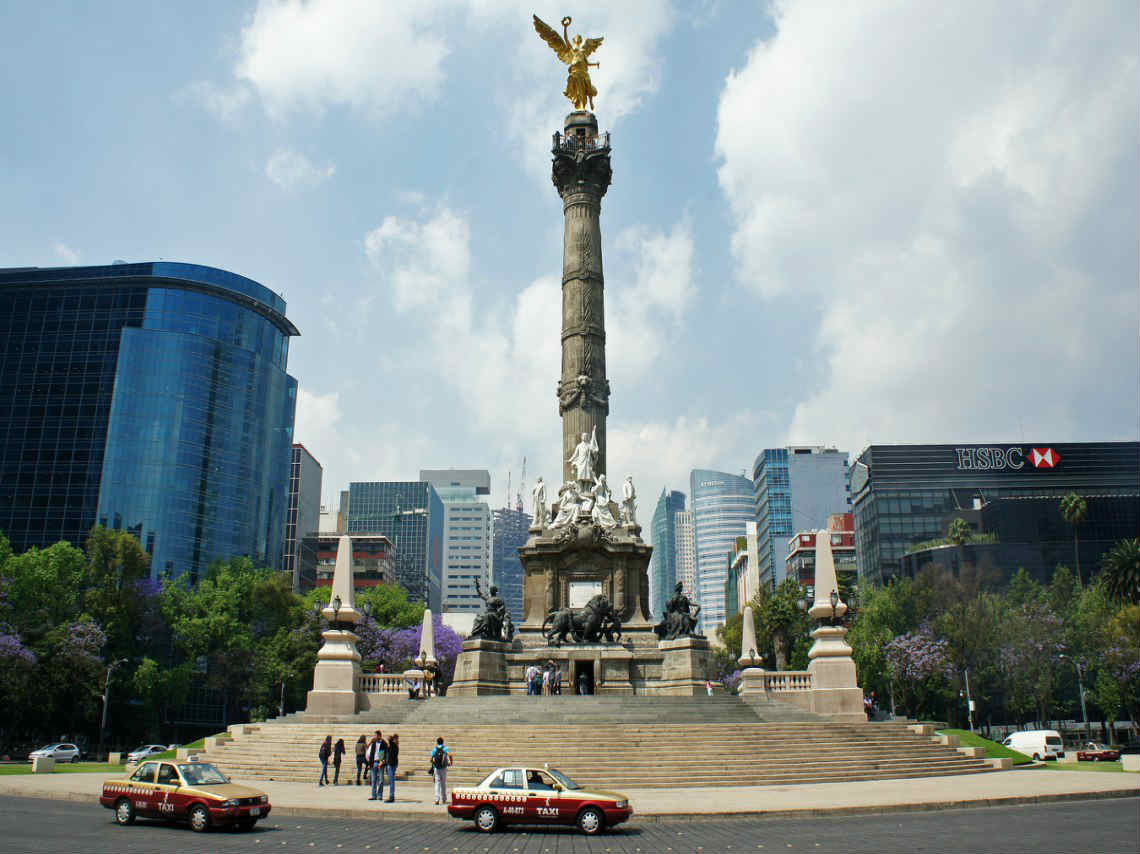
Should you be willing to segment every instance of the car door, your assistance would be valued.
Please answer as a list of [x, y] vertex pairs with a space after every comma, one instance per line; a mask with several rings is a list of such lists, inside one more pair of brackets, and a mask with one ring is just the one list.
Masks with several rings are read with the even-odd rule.
[[144, 762], [130, 778], [128, 785], [129, 793], [136, 815], [143, 817], [154, 817], [157, 813], [154, 805], [155, 781], [159, 762]]
[[181, 782], [178, 772], [172, 763], [160, 763], [154, 787], [154, 813], [160, 817], [174, 819], [182, 817], [184, 809], [180, 808], [180, 801], [185, 800], [178, 795]]
[[560, 793], [555, 788], [555, 781], [552, 776], [539, 769], [526, 769], [527, 795], [526, 812], [528, 820], [543, 823], [559, 823], [562, 819], [560, 804]]
[[495, 806], [504, 822], [509, 823], [530, 820], [527, 815], [526, 792], [524, 782], [524, 773], [522, 768], [507, 768], [502, 770], [490, 786], [490, 799]]

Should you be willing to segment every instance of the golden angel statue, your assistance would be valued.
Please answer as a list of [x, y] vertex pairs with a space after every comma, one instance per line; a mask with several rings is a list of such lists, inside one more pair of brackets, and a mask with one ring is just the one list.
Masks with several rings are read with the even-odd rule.
[[590, 111], [594, 108], [593, 99], [597, 92], [593, 85], [589, 75], [588, 67], [600, 67], [599, 63], [590, 63], [587, 58], [603, 43], [603, 37], [591, 38], [584, 41], [580, 34], [569, 40], [568, 29], [572, 19], [568, 16], [561, 20], [564, 30], [563, 36], [559, 36], [555, 30], [534, 15], [533, 19], [536, 32], [553, 49], [559, 60], [568, 66], [568, 81], [564, 94], [573, 104], [576, 110], [584, 110], [589, 105]]

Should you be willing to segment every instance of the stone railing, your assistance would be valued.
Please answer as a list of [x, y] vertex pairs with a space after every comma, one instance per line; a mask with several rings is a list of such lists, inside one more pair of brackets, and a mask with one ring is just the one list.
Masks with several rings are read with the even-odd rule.
[[361, 693], [376, 694], [401, 694], [406, 691], [406, 687], [403, 674], [384, 674], [361, 674], [358, 678], [357, 691]]
[[563, 136], [560, 132], [555, 132], [553, 142], [553, 150], [574, 153], [580, 150], [591, 151], [610, 150], [610, 135], [608, 131], [598, 136], [581, 142], [575, 136]]
[[783, 671], [773, 672], [769, 671], [764, 673], [764, 690], [769, 693], [781, 693], [804, 692], [812, 690], [812, 674], [807, 671]]

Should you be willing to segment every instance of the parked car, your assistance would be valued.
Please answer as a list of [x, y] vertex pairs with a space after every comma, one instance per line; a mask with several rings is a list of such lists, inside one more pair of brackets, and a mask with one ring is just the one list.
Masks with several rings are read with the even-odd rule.
[[38, 757], [49, 757], [54, 758], [56, 762], [76, 762], [80, 761], [80, 750], [74, 743], [53, 743], [31, 752], [28, 757], [30, 761]]
[[490, 833], [503, 824], [548, 824], [577, 825], [586, 835], [593, 835], [629, 819], [633, 811], [627, 796], [620, 793], [587, 786], [581, 786], [562, 773], [550, 768], [498, 768], [474, 787], [458, 787], [452, 790], [448, 812], [453, 817], [473, 820], [477, 830]]
[[1131, 755], [1140, 754], [1140, 741], [1134, 740], [1125, 745], [1118, 748], [1119, 755]]
[[1062, 738], [1056, 730], [1015, 731], [1002, 741], [1002, 745], [1028, 756], [1037, 761], [1063, 758], [1065, 754]]
[[150, 744], [135, 749], [127, 755], [127, 760], [128, 764], [136, 764], [156, 754], [165, 752], [169, 749], [165, 745], [155, 744]]
[[163, 819], [169, 821], [187, 821], [195, 832], [203, 832], [217, 826], [230, 826], [247, 831], [252, 829], [258, 820], [267, 816], [271, 809], [267, 794], [260, 790], [233, 783], [212, 764], [197, 762], [178, 763], [146, 761], [130, 777], [105, 781], [99, 801], [101, 805], [114, 811], [114, 821], [120, 825], [130, 825], [138, 817]]
[[1087, 742], [1081, 748], [1077, 750], [1077, 761], [1117, 761], [1120, 757], [1120, 752], [1097, 742]]

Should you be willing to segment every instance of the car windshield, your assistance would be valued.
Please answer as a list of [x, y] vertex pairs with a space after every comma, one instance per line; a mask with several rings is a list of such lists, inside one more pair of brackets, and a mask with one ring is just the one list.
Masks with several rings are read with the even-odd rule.
[[1049, 745], [1062, 745], [1062, 739], [1058, 736], [1046, 736], [1046, 743]]
[[51, 744], [40, 748], [35, 752], [47, 751], [46, 752], [54, 751], [62, 745], [56, 744]]
[[180, 764], [179, 769], [187, 784], [191, 786], [204, 785], [217, 785], [229, 783], [228, 778], [212, 765], [205, 763]]
[[141, 753], [150, 750], [152, 746], [146, 745], [136, 748], [132, 753]]
[[566, 775], [558, 771], [552, 769], [548, 769], [548, 772], [563, 785], [566, 789], [571, 790], [582, 788]]

